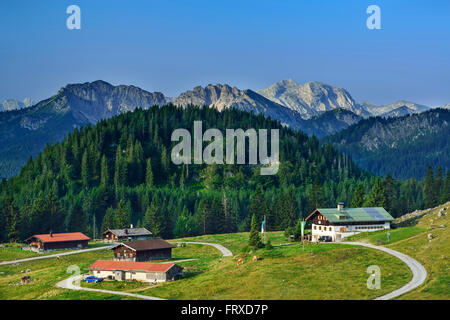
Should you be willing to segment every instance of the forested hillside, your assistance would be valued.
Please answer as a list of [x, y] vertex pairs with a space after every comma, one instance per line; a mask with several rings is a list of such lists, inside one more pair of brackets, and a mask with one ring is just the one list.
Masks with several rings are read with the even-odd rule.
[[[282, 127], [279, 122], [234, 109], [221, 111], [190, 106], [184, 109], [169, 105], [160, 108], [156, 106], [146, 110], [138, 109], [74, 131], [61, 142], [49, 146], [34, 159], [29, 161], [17, 177], [2, 181], [0, 188], [0, 233], [2, 241], [25, 239], [32, 234], [39, 233], [70, 231], [81, 231], [93, 236], [110, 227], [121, 228], [131, 225], [148, 227], [155, 235], [166, 238], [213, 233], [222, 233], [248, 230], [253, 212], [260, 221], [266, 214], [268, 230], [282, 230], [295, 225], [300, 217], [305, 217], [316, 207], [335, 206], [337, 201], [343, 201], [350, 206], [383, 206], [395, 216], [422, 207], [424, 199], [424, 183], [411, 179], [403, 182], [395, 181], [388, 175], [384, 180], [362, 171], [348, 158], [329, 145], [322, 146], [316, 138], [310, 138], [303, 133]], [[174, 165], [170, 159], [172, 146], [171, 135], [176, 128], [185, 128], [193, 132], [194, 120], [203, 120], [203, 129], [217, 128], [224, 132], [228, 128], [280, 128], [280, 170], [276, 176], [261, 176], [259, 166], [241, 165]], [[425, 196], [433, 201], [448, 198], [449, 174], [441, 180], [438, 191], [435, 177], [431, 175], [431, 188]]]
[[360, 167], [381, 176], [391, 173], [394, 178], [403, 179], [414, 177], [418, 179], [424, 178], [429, 164], [436, 170], [439, 166], [446, 170], [450, 170], [450, 110], [434, 109], [418, 114], [413, 114], [398, 118], [384, 119], [380, 117], [365, 119], [331, 136], [324, 138], [324, 142], [332, 143], [336, 148], [352, 157], [355, 162]]

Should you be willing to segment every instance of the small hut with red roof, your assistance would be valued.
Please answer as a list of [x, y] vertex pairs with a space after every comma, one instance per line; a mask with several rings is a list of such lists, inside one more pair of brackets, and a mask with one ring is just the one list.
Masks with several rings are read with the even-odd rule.
[[122, 261], [102, 260], [98, 260], [89, 267], [90, 274], [97, 277], [120, 281], [131, 280], [154, 283], [164, 282], [170, 280], [176, 280], [182, 277], [182, 272], [183, 268], [173, 263], [160, 263], [142, 262]]

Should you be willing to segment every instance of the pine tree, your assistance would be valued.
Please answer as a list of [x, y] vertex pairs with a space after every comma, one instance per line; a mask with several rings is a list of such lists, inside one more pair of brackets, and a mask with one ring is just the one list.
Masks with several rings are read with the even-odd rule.
[[387, 204], [386, 198], [386, 194], [384, 186], [382, 180], [378, 177], [376, 180], [371, 192], [369, 195], [367, 205], [371, 207], [381, 207], [385, 208]]
[[114, 224], [117, 229], [127, 228], [130, 226], [131, 218], [131, 207], [129, 202], [125, 202], [123, 199], [119, 202], [117, 210], [115, 211], [114, 220]]
[[450, 201], [450, 170], [447, 170], [446, 177], [444, 182], [440, 199], [440, 203], [445, 203], [448, 201]]
[[147, 187], [153, 187], [154, 183], [153, 171], [151, 162], [151, 158], [148, 158], [146, 165], [146, 183]]
[[162, 232], [160, 207], [159, 207], [157, 198], [154, 196], [151, 203], [150, 207], [147, 210], [144, 216], [143, 221], [143, 226], [153, 233], [154, 236], [159, 237], [160, 237]]
[[424, 188], [424, 206], [427, 208], [431, 208], [435, 206], [437, 201], [436, 202], [435, 184], [433, 174], [433, 168], [430, 166], [428, 166], [424, 183], [425, 183]]
[[255, 215], [258, 221], [262, 221], [262, 219], [266, 212], [264, 195], [263, 193], [262, 186], [258, 185], [255, 192], [252, 197], [250, 202], [249, 213], [251, 216]]
[[[69, 211], [69, 223], [68, 228], [70, 232], [83, 232], [85, 229], [86, 225], [85, 216], [82, 208], [80, 204], [76, 203]], [[109, 227], [105, 229], [106, 231]]]
[[310, 192], [310, 211], [311, 211], [324, 205], [324, 197], [322, 185], [320, 183], [318, 179], [315, 179]]
[[81, 175], [83, 188], [87, 190], [89, 188], [90, 184], [91, 173], [90, 172], [90, 164], [89, 162], [87, 150], [85, 150], [82, 157], [81, 170]]
[[249, 237], [249, 246], [255, 247], [258, 248], [262, 247], [262, 243], [259, 231], [259, 225], [255, 214], [252, 215], [251, 223], [251, 227]]
[[363, 206], [364, 202], [364, 189], [362, 185], [360, 184], [359, 183], [354, 192], [352, 201], [351, 206], [354, 208], [359, 208]]
[[395, 181], [394, 180], [389, 173], [388, 173], [383, 182], [384, 186], [385, 193], [386, 199], [386, 205], [385, 209], [389, 212], [391, 212], [391, 213], [395, 211], [395, 205], [397, 201], [397, 197], [395, 185]]
[[106, 211], [105, 215], [104, 215], [101, 227], [101, 230], [106, 231], [106, 230], [114, 228], [114, 209], [111, 207], [109, 207]]
[[434, 184], [435, 201], [434, 205], [436, 206], [440, 204], [441, 197], [443, 186], [443, 174], [442, 167], [438, 167], [436, 173]]
[[9, 242], [17, 242], [20, 240], [19, 225], [19, 211], [17, 207], [15, 206], [14, 201], [12, 198], [7, 198], [4, 204], [5, 215], [6, 217], [6, 232]]
[[108, 166], [107, 159], [105, 155], [103, 155], [101, 161], [101, 181], [100, 183], [102, 187], [106, 187], [109, 186], [109, 171]]

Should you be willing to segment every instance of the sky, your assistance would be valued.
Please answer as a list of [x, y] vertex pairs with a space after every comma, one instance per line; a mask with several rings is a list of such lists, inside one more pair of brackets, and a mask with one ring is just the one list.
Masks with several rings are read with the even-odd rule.
[[[298, 82], [318, 81], [347, 89], [356, 101], [370, 101], [376, 104], [387, 104], [401, 99], [432, 106], [450, 103], [450, 0], [419, 1], [413, 0], [370, 1], [232, 0], [223, 1], [213, 0], [136, 0], [130, 1], [70, 0], [0, 0], [0, 101], [8, 98], [41, 100], [53, 95], [68, 83], [80, 83], [101, 79], [116, 85], [120, 84], [135, 85], [149, 91], [163, 92], [166, 96], [173, 97], [198, 85], [225, 83], [243, 89], [260, 89], [289, 77]], [[65, 24], [69, 15], [65, 12], [69, 5], [78, 5], [81, 10], [81, 30], [69, 30]], [[381, 30], [369, 30], [365, 22], [370, 15], [365, 11], [369, 5], [378, 5], [381, 11]]]

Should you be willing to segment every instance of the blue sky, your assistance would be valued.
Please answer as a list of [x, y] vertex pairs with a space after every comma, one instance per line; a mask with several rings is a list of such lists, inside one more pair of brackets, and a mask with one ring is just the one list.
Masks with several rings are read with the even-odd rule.
[[[175, 96], [198, 85], [225, 83], [242, 88], [260, 89], [285, 78], [291, 78], [298, 82], [320, 81], [347, 89], [357, 101], [368, 100], [379, 105], [403, 99], [434, 106], [450, 103], [450, 0], [421, 1], [407, 0], [383, 1], [358, 1], [242, 0], [238, 1], [194, 0], [127, 1], [1, 0], [0, 7], [0, 99], [30, 97], [37, 100], [49, 97], [66, 84], [102, 79], [113, 84], [132, 84], [150, 91], [160, 91], [169, 96]], [[81, 7], [81, 30], [67, 30], [66, 25], [66, 9], [71, 3]], [[366, 8], [373, 3], [381, 8], [381, 30], [368, 30], [366, 26]]]

